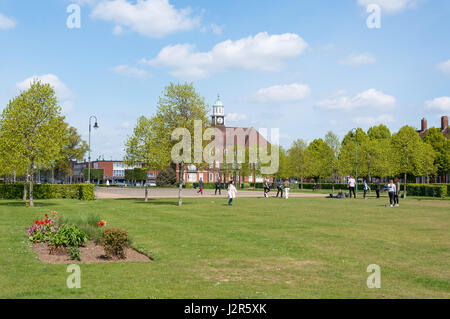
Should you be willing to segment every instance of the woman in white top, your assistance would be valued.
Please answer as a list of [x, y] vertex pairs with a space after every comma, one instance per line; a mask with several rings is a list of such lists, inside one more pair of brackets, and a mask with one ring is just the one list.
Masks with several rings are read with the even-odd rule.
[[231, 207], [232, 203], [234, 197], [235, 199], [237, 192], [237, 190], [234, 184], [234, 181], [232, 181], [229, 184], [228, 189], [228, 193], [229, 201], [228, 203]]
[[393, 181], [394, 180], [390, 180], [389, 184], [388, 185], [388, 191], [390, 202], [390, 207], [393, 207], [395, 192], [396, 194], [396, 186]]

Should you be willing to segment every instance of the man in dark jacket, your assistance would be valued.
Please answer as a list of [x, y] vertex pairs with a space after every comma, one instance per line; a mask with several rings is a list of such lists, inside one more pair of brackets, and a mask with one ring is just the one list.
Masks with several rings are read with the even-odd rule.
[[221, 179], [220, 177], [216, 180], [215, 185], [215, 195], [217, 195], [217, 191], [219, 191], [219, 195], [221, 195]]
[[283, 198], [283, 183], [281, 179], [280, 179], [277, 184], [277, 194], [276, 196], [277, 198], [280, 193], [281, 193], [280, 199], [281, 198]]

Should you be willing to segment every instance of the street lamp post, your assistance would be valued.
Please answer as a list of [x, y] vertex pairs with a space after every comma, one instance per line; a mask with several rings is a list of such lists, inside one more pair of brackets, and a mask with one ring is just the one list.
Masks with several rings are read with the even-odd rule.
[[94, 128], [97, 129], [99, 128], [97, 118], [94, 116], [90, 116], [89, 119], [89, 137], [88, 154], [88, 180], [89, 184], [91, 181], [90, 177], [91, 159], [91, 119], [94, 118], [95, 118]]
[[356, 168], [355, 172], [356, 186], [355, 184], [356, 190], [356, 194], [358, 191], [358, 145], [357, 132], [357, 128], [353, 128], [352, 131], [351, 137], [353, 138], [353, 132], [355, 132], [356, 148]]

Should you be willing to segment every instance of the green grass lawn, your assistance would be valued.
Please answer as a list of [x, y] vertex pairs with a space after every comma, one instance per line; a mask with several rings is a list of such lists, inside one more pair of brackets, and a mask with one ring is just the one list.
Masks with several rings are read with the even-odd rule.
[[[450, 298], [450, 201], [412, 198], [402, 201], [400, 208], [385, 208], [385, 199], [356, 200], [315, 198], [268, 199], [260, 198], [238, 198], [233, 207], [225, 206], [225, 200], [207, 198], [199, 199], [185, 199], [182, 207], [175, 206], [177, 199], [153, 199], [146, 203], [141, 200], [101, 200], [90, 202], [71, 200], [38, 200], [35, 208], [25, 208], [20, 201], [0, 201], [0, 288], [0, 298]], [[52, 210], [68, 216], [96, 213], [109, 222], [109, 226], [128, 229], [133, 238], [135, 247], [151, 255], [155, 260], [148, 263], [81, 264], [82, 277], [82, 289], [67, 289], [66, 284], [66, 265], [47, 265], [41, 263], [27, 241], [26, 228], [35, 218]], [[378, 264], [381, 268], [381, 289], [369, 289], [366, 285], [367, 274], [366, 269], [369, 264]]]

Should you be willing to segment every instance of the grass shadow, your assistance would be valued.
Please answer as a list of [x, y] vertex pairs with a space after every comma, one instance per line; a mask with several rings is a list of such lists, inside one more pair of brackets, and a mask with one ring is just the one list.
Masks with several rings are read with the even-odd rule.
[[[178, 206], [178, 199], [176, 198], [171, 199], [157, 198], [149, 198], [147, 202], [144, 201], [144, 199], [138, 198], [118, 198], [112, 200], [123, 201], [124, 201], [137, 204], [144, 204], [161, 205], [165, 205]], [[190, 201], [183, 200], [183, 206], [186, 205], [191, 205], [192, 203], [188, 202]]]
[[[21, 201], [4, 200], [0, 200], [0, 206], [19, 207], [26, 207], [25, 203]], [[42, 207], [55, 206], [55, 204], [43, 202], [35, 201], [34, 206], [35, 207]]]

